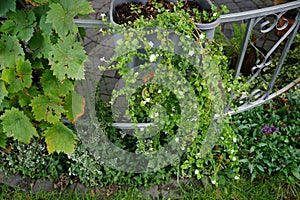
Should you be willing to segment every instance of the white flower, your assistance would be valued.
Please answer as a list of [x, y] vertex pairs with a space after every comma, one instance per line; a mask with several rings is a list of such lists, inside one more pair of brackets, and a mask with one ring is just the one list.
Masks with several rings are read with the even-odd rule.
[[159, 89], [157, 93], [160, 94], [162, 91]]
[[151, 41], [150, 40], [149, 45], [151, 48], [154, 46], [154, 43]]
[[237, 180], [239, 179], [239, 176], [235, 176], [234, 179]]
[[194, 51], [191, 51], [191, 49], [188, 53], [189, 56], [193, 56], [194, 55]]
[[105, 62], [106, 61], [105, 57], [104, 57], [100, 58], [101, 63], [102, 62]]
[[221, 140], [224, 140], [224, 137], [221, 137]]
[[218, 13], [216, 12], [212, 14], [214, 15], [212, 16], [216, 17]]
[[217, 181], [213, 180], [211, 181], [214, 186], [216, 183], [216, 182]]
[[201, 40], [205, 39], [205, 37], [206, 37], [204, 33], [201, 33], [199, 37]]
[[199, 175], [199, 170], [197, 168], [195, 171], [196, 176], [198, 173]]
[[175, 138], [175, 142], [178, 143], [179, 142], [179, 138]]
[[159, 115], [159, 113], [155, 113], [155, 117], [158, 117]]
[[233, 157], [232, 160], [235, 161], [236, 161], [236, 157]]
[[145, 102], [146, 100], [146, 102], [150, 102], [150, 98], [146, 98]]
[[233, 148], [231, 151], [231, 154], [235, 153], [234, 152]]
[[103, 33], [103, 29], [101, 27], [98, 32], [101, 33]]
[[100, 15], [102, 18], [107, 16], [106, 15], [105, 13], [101, 13]]
[[233, 138], [233, 142], [236, 143], [237, 142], [237, 138]]
[[179, 91], [179, 94], [181, 95], [185, 94], [181, 91]]
[[155, 61], [157, 56], [153, 54], [150, 56], [150, 62], [154, 62]]

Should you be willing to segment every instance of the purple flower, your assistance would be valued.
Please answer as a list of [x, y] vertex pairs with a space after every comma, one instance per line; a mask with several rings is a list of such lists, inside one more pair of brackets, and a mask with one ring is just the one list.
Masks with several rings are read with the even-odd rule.
[[270, 126], [272, 127], [270, 127], [266, 125], [262, 128], [262, 132], [264, 133], [268, 133], [277, 132], [280, 130], [277, 128], [273, 125]]

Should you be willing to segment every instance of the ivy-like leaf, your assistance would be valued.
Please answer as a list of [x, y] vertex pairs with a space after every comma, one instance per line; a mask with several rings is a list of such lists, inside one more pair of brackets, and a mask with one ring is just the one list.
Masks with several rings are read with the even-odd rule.
[[16, 0], [4, 0], [0, 1], [0, 16], [2, 16], [6, 14], [9, 10], [11, 11], [15, 11], [16, 7]]
[[[69, 31], [72, 31], [71, 35], [72, 34], [77, 32], [77, 28], [76, 27], [73, 19], [74, 15], [66, 10], [59, 4], [58, 3], [54, 3], [49, 6], [50, 7], [50, 11], [48, 11], [46, 23], [52, 23], [53, 27], [57, 33], [61, 38], [65, 38], [69, 33]], [[73, 1], [72, 4], [74, 3]]]
[[5, 69], [3, 68], [10, 67], [16, 65], [17, 61], [20, 59], [24, 59], [24, 53], [22, 48], [20, 44], [19, 45], [19, 40], [14, 36], [10, 36], [3, 34], [2, 33], [0, 40], [0, 69]]
[[74, 89], [72, 81], [67, 79], [63, 81], [60, 81], [54, 76], [52, 71], [50, 70], [46, 70], [43, 74], [41, 78], [41, 83], [45, 94], [49, 96], [53, 96], [62, 97], [66, 96], [69, 92], [70, 91]]
[[18, 110], [18, 109], [13, 107], [9, 110], [7, 109], [3, 115], [1, 117], [2, 122], [1, 123], [3, 127], [3, 131], [5, 132], [7, 136], [11, 137], [11, 136], [15, 137], [13, 138], [22, 142], [28, 144], [33, 136], [38, 136], [36, 129], [34, 128], [29, 119], [23, 112]]
[[9, 20], [4, 21], [0, 29], [0, 31], [9, 34], [17, 36], [18, 39], [22, 40], [27, 41], [32, 37], [34, 30], [34, 26], [36, 25], [35, 21], [36, 19], [33, 11], [31, 10], [27, 12], [23, 10], [17, 10], [19, 11], [9, 13], [8, 16]]
[[48, 151], [51, 155], [54, 152], [63, 152], [68, 154], [72, 154], [74, 151], [76, 142], [78, 139], [76, 135], [72, 132], [72, 130], [67, 127], [63, 124], [63, 123], [60, 122], [56, 123], [51, 127], [46, 130], [44, 135], [47, 146]]
[[4, 82], [0, 80], [0, 106], [3, 100], [8, 94], [8, 93], [5, 86]]
[[64, 109], [62, 105], [62, 101], [58, 98], [43, 96], [44, 95], [40, 95], [38, 96], [33, 98], [30, 105], [32, 108], [32, 110], [37, 121], [41, 121], [43, 120], [45, 121], [53, 124], [61, 120], [61, 115], [64, 111]]
[[19, 60], [16, 65], [17, 66], [4, 69], [2, 73], [2, 78], [5, 82], [9, 84], [9, 87], [7, 88], [9, 92], [14, 93], [18, 92], [26, 87], [28, 88], [31, 86], [32, 80], [32, 73], [31, 64], [28, 60], [24, 61], [23, 60]]
[[75, 123], [78, 119], [78, 118], [84, 114], [85, 100], [82, 96], [74, 91], [70, 93], [69, 94], [66, 98], [65, 102], [65, 106], [66, 112], [67, 110], [66, 116], [70, 122]]
[[52, 51], [50, 51], [49, 60], [49, 65], [51, 65], [51, 69], [53, 70], [53, 74], [61, 81], [65, 79], [66, 77], [79, 80], [80, 79], [84, 79], [84, 63], [87, 59], [87, 57], [83, 48], [79, 42], [75, 42], [74, 38], [70, 36], [69, 36], [63, 40], [59, 40], [58, 43], [52, 46]]

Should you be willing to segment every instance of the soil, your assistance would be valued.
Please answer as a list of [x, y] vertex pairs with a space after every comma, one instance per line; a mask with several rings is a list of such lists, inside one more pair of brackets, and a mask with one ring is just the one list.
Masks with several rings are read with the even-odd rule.
[[[156, 17], [159, 13], [159, 12], [155, 7], [155, 6], [152, 2], [152, 0], [149, 0], [145, 6], [141, 2], [137, 3], [133, 2], [123, 3], [116, 6], [114, 11], [113, 16], [115, 23], [120, 24], [125, 24], [129, 22], [133, 22], [142, 16], [146, 19], [156, 19]], [[183, 2], [183, 5], [182, 9], [189, 13], [192, 19], [197, 23], [197, 19], [194, 12], [193, 13], [193, 9], [197, 9], [200, 13], [204, 10], [195, 0], [190, 0], [192, 1], [187, 1]], [[161, 3], [165, 9], [169, 12], [174, 12], [174, 5], [177, 3], [172, 2], [168, 2], [164, 0], [160, 0], [159, 3]], [[212, 14], [211, 10], [206, 10], [210, 16]], [[137, 9], [138, 9], [140, 13], [137, 13]], [[133, 10], [132, 7], [137, 8]], [[206, 21], [202, 21], [203, 24]]]

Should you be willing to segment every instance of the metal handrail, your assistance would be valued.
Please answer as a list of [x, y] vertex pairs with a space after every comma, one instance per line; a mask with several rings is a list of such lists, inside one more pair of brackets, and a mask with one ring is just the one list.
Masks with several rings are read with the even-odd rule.
[[282, 12], [298, 8], [300, 8], [300, 0], [298, 0], [296, 1], [290, 2], [278, 5], [268, 7], [264, 8], [246, 11], [234, 13], [223, 14], [220, 16], [221, 20], [221, 23], [232, 22], [238, 21], [241, 20], [245, 20], [253, 18], [260, 17], [276, 13], [281, 12]]

